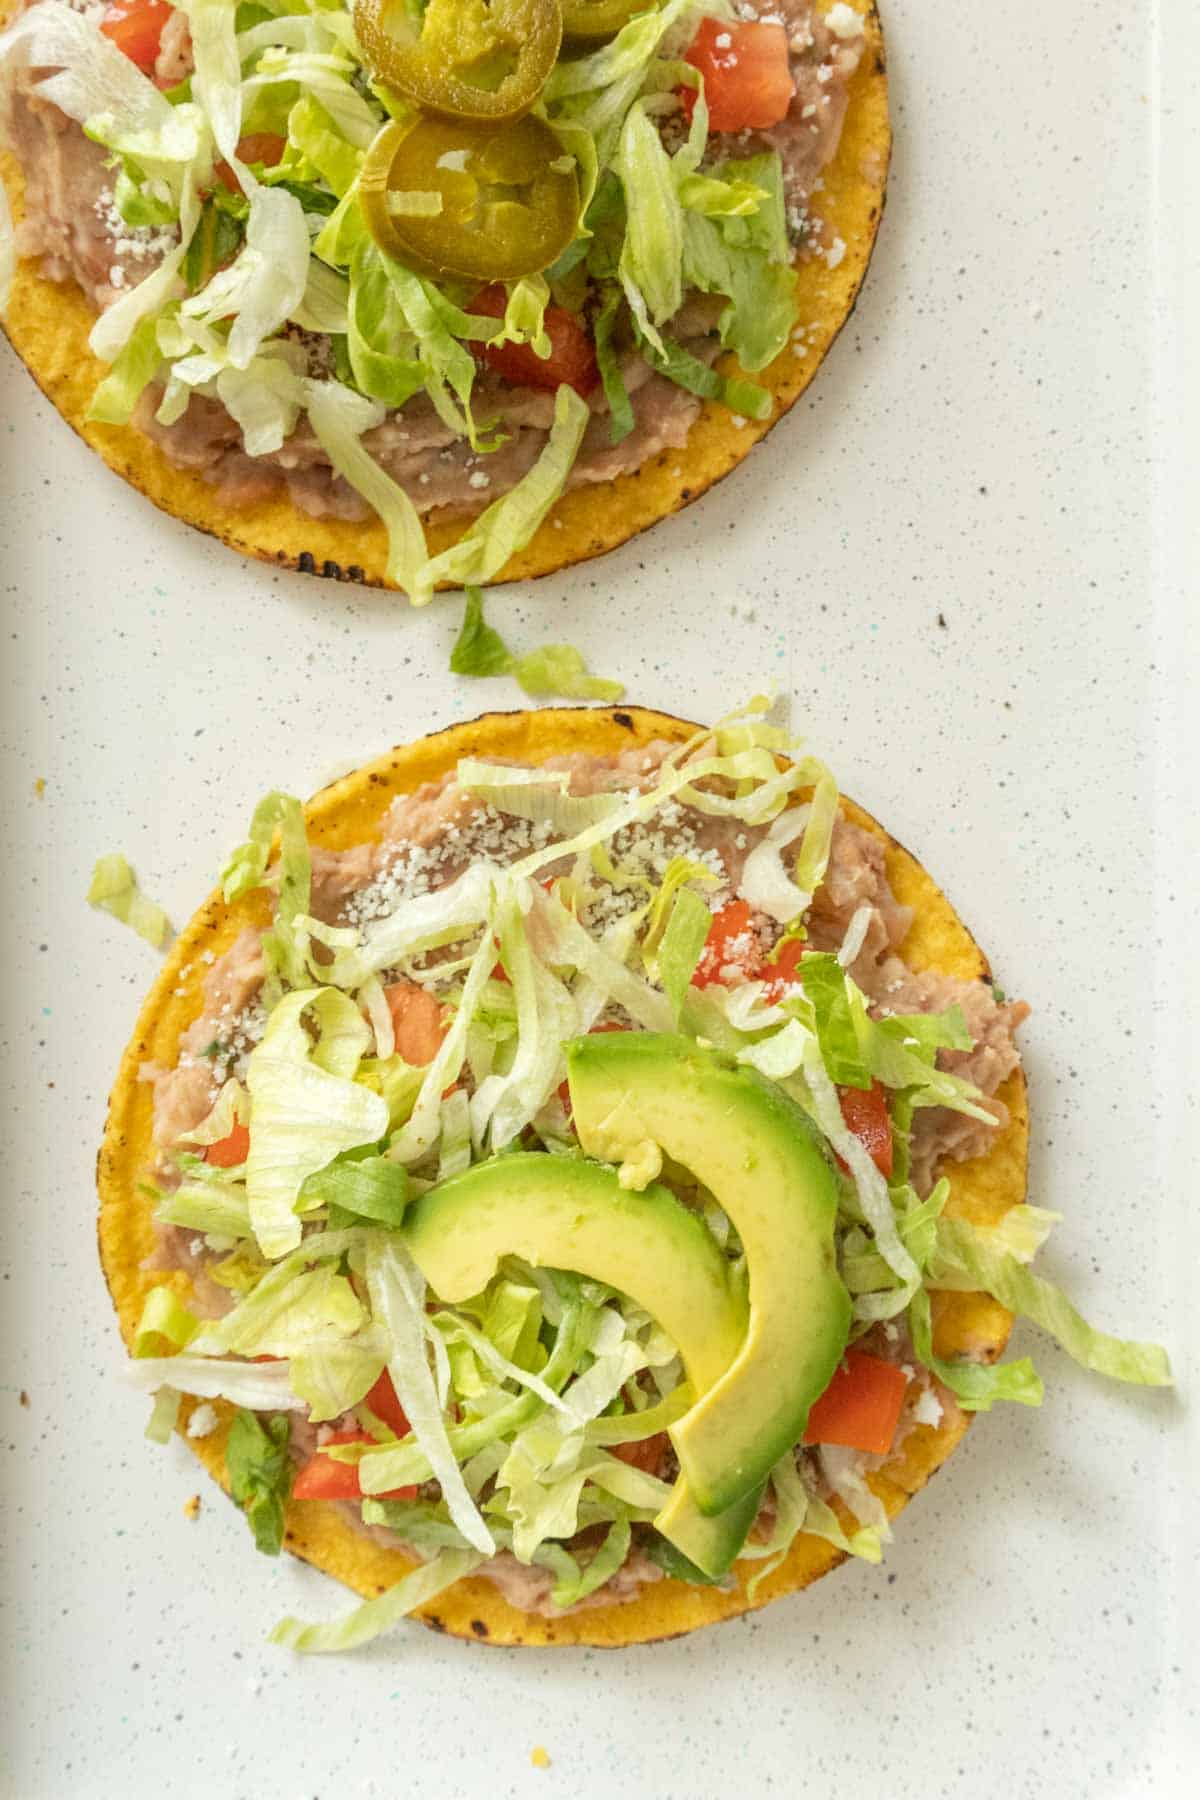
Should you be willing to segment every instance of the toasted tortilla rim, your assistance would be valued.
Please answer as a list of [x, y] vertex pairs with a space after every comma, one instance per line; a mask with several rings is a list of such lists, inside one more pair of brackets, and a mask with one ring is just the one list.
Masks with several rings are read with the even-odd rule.
[[[207, 954], [220, 955], [245, 925], [266, 923], [268, 906], [260, 893], [228, 907], [214, 892], [177, 938], [146, 1001], [117, 1076], [98, 1165], [100, 1255], [125, 1342], [130, 1345], [148, 1288], [166, 1280], [186, 1298], [188, 1277], [144, 1268], [154, 1249], [151, 1203], [138, 1186], [152, 1159], [152, 1096], [139, 1071], [147, 1061], [173, 1067], [181, 1032], [199, 1014]], [[681, 743], [700, 728], [666, 713], [630, 708], [563, 708], [486, 715], [397, 748], [320, 791], [305, 808], [311, 840], [328, 849], [344, 849], [374, 834], [391, 799], [445, 775], [465, 755], [535, 762], [571, 750], [607, 756], [657, 740]], [[668, 1638], [744, 1613], [808, 1585], [845, 1559], [824, 1541], [803, 1535], [750, 1599], [745, 1588], [757, 1565], [741, 1562], [735, 1589], [699, 1588], [667, 1579], [645, 1585], [634, 1599], [547, 1618], [510, 1607], [494, 1584], [479, 1574], [460, 1582], [415, 1614], [432, 1629], [495, 1644], [621, 1646]], [[987, 961], [946, 898], [912, 855], [857, 805], [843, 797], [846, 814], [884, 842], [888, 875], [898, 899], [916, 910], [903, 953], [912, 964], [966, 977], [988, 976]], [[398, 1552], [378, 1546], [329, 1503], [293, 1501], [288, 1505], [286, 1547], [369, 1598], [383, 1591], [413, 1565]], [[1018, 1072], [999, 1090], [1011, 1116], [985, 1157], [950, 1168], [953, 1213], [991, 1223], [1024, 1198], [1028, 1127], [1023, 1076]], [[962, 1414], [951, 1425], [917, 1426], [871, 1484], [893, 1516], [941, 1465], [964, 1435], [968, 1420]], [[1001, 1355], [1011, 1327], [1011, 1315], [984, 1295], [942, 1295], [935, 1340], [942, 1356], [967, 1346], [988, 1361]], [[218, 1402], [222, 1425], [212, 1436], [185, 1441], [226, 1489], [222, 1444], [233, 1409]], [[185, 1401], [180, 1422], [185, 1428], [193, 1403]]]
[[[891, 144], [885, 50], [877, 5], [871, 0], [865, 16], [866, 48], [850, 87], [850, 103], [838, 153], [823, 173], [821, 216], [846, 253], [834, 269], [823, 255], [797, 261], [800, 317], [812, 327], [755, 380], [772, 392], [772, 412], [765, 421], [737, 421], [724, 407], [706, 401], [683, 449], [664, 449], [627, 476], [574, 489], [559, 500], [528, 545], [512, 558], [496, 580], [504, 582], [544, 576], [608, 552], [699, 497], [740, 463], [804, 393], [855, 306], [870, 261], [884, 208]], [[55, 284], [41, 275], [34, 259], [24, 259], [15, 272], [3, 329], [38, 386], [80, 437], [120, 476], [168, 513], [256, 560], [334, 579], [385, 588], [386, 532], [374, 514], [365, 522], [310, 518], [280, 494], [247, 506], [233, 506], [197, 473], [177, 468], [136, 426], [103, 426], [87, 420], [88, 406], [104, 368], [86, 347], [95, 312], [74, 282]], [[437, 513], [426, 522], [430, 553], [437, 554], [460, 537], [469, 515]], [[24, 184], [15, 155], [0, 149], [0, 177], [8, 187], [15, 221], [22, 217]], [[0, 28], [17, 14], [20, 0], [0, 0]], [[737, 372], [732, 358], [720, 365], [727, 372]]]

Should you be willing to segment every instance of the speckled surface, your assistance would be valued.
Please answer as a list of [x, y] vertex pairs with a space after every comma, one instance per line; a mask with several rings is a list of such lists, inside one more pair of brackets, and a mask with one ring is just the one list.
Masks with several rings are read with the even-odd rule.
[[990, 1416], [906, 1516], [883, 1571], [852, 1567], [762, 1615], [686, 1641], [622, 1654], [490, 1652], [410, 1630], [348, 1660], [302, 1662], [263, 1641], [282, 1611], [333, 1612], [347, 1597], [298, 1564], [267, 1562], [183, 1448], [144, 1443], [145, 1402], [120, 1387], [116, 1333], [94, 1256], [92, 1168], [108, 1084], [152, 970], [149, 951], [82, 903], [93, 857], [119, 846], [179, 921], [196, 905], [259, 792], [278, 783], [303, 791], [389, 744], [517, 697], [506, 682], [455, 683], [445, 671], [460, 602], [409, 615], [393, 599], [248, 566], [150, 510], [71, 439], [6, 351], [0, 358], [0, 507], [5, 621], [0, 711], [7, 891], [0, 1088], [9, 1122], [2, 1248], [3, 1606], [1, 1795], [339, 1800], [351, 1795], [700, 1799], [750, 1790], [866, 1800], [1183, 1796], [1198, 1765], [1194, 1425], [1188, 1415], [1197, 1069], [1185, 1018], [1195, 999], [1194, 681], [1195, 483], [1180, 403], [1197, 381], [1170, 321], [1196, 305], [1194, 77], [1200, 34], [1187, 0], [952, 8], [892, 0], [888, 12], [898, 142], [890, 208], [865, 298], [814, 390], [772, 441], [698, 508], [601, 563], [492, 600], [492, 618], [518, 644], [565, 636], [645, 703], [708, 715], [773, 680], [852, 791], [929, 863], [992, 954], [1000, 981], [1036, 1004], [1025, 1038], [1035, 1123], [1032, 1198], [1069, 1215], [1049, 1264], [1100, 1322], [1171, 1342], [1184, 1398], [1108, 1391], [1023, 1334], [1050, 1387], [1044, 1410]]

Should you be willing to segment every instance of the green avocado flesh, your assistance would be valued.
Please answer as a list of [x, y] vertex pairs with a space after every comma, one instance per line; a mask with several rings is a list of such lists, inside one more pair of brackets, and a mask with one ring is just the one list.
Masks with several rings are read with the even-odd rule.
[[747, 1263], [750, 1315], [746, 1337], [718, 1380], [697, 1386], [698, 1401], [670, 1431], [691, 1493], [675, 1493], [657, 1527], [707, 1573], [714, 1558], [689, 1510], [693, 1503], [719, 1535], [732, 1536], [718, 1516], [757, 1496], [773, 1465], [803, 1437], [810, 1407], [827, 1386], [845, 1349], [851, 1320], [850, 1300], [836, 1269], [834, 1243], [837, 1197], [835, 1178], [807, 1118], [788, 1096], [749, 1067], [733, 1067], [684, 1038], [637, 1032], [590, 1035], [568, 1046], [567, 1063], [575, 1123], [584, 1151], [611, 1163], [653, 1167], [652, 1145], [691, 1171], [712, 1193], [739, 1233]]
[[660, 1535], [711, 1578], [718, 1579], [730, 1569], [743, 1548], [760, 1506], [764, 1487], [760, 1484], [715, 1516], [707, 1516], [699, 1509], [687, 1480], [681, 1477], [676, 1483], [669, 1501], [653, 1522]]
[[517, 1256], [533, 1266], [575, 1271], [623, 1292], [654, 1317], [676, 1344], [694, 1392], [703, 1393], [719, 1379], [737, 1355], [746, 1331], [745, 1305], [730, 1280], [727, 1261], [702, 1221], [660, 1185], [635, 1193], [621, 1187], [614, 1169], [595, 1163], [541, 1153], [516, 1153], [481, 1163], [429, 1191], [409, 1208], [402, 1228], [411, 1253], [436, 1296], [449, 1303], [461, 1302], [483, 1291], [504, 1256]]

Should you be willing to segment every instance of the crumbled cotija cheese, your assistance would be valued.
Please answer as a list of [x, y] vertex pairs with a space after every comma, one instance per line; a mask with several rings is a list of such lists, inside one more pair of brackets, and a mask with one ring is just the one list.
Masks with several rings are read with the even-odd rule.
[[840, 40], [851, 40], [863, 34], [863, 19], [854, 7], [839, 0], [825, 16], [825, 25]]
[[188, 1438], [200, 1439], [211, 1435], [217, 1428], [219, 1422], [217, 1413], [211, 1403], [205, 1402], [194, 1408], [189, 1418], [186, 1430]]

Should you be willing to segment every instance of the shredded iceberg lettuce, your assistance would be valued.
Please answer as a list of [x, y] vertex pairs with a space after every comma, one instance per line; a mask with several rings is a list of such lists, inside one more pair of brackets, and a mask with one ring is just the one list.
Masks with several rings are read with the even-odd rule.
[[155, 949], [162, 948], [172, 930], [167, 914], [140, 891], [134, 871], [120, 853], [111, 853], [96, 860], [87, 896], [88, 905], [107, 912], [120, 922], [126, 924]]
[[155, 1217], [160, 1223], [177, 1226], [217, 1237], [242, 1238], [251, 1236], [250, 1214], [243, 1184], [185, 1181], [164, 1197], [155, 1208]]
[[463, 792], [484, 795], [500, 812], [552, 827], [558, 841], [613, 815], [621, 805], [617, 796], [604, 792], [578, 796], [569, 793], [569, 777], [565, 771], [528, 770], [466, 757], [459, 762], [456, 779]]
[[157, 334], [157, 320], [145, 317], [136, 327], [107, 374], [97, 387], [88, 408], [88, 420], [108, 424], [123, 424], [128, 422], [142, 393], [155, 378], [163, 361]]
[[440, 582], [461, 586], [491, 581], [517, 550], [527, 544], [564, 488], [575, 461], [590, 415], [586, 401], [565, 383], [556, 390], [553, 421], [548, 438], [533, 467], [513, 488], [481, 513], [456, 544], [425, 562], [416, 572], [408, 594], [415, 605], [428, 604]]
[[1040, 1407], [1044, 1398], [1044, 1386], [1028, 1357], [1005, 1363], [987, 1364], [938, 1358], [933, 1349], [930, 1294], [922, 1287], [913, 1294], [908, 1307], [908, 1320], [913, 1343], [918, 1359], [952, 1391], [963, 1409], [969, 1411], [987, 1411], [999, 1400]]
[[271, 1642], [305, 1653], [338, 1652], [353, 1649], [372, 1640], [475, 1570], [486, 1558], [476, 1550], [445, 1549], [424, 1564], [419, 1564], [379, 1597], [366, 1601], [343, 1618], [323, 1624], [307, 1624], [290, 1616], [283, 1619], [271, 1633]]
[[663, 988], [671, 1004], [676, 1024], [680, 1021], [685, 1000], [711, 925], [712, 916], [703, 900], [688, 887], [678, 891], [657, 955], [658, 968]]
[[532, 894], [521, 895], [514, 886], [500, 897], [494, 921], [494, 930], [504, 967], [513, 988], [517, 1007], [517, 1049], [511, 1066], [505, 1074], [493, 1073], [480, 1084], [470, 1102], [472, 1136], [476, 1144], [497, 1151], [512, 1143], [541, 1109], [562, 1078], [562, 1045], [578, 1031], [578, 1015], [570, 989], [532, 951], [524, 925], [523, 897], [532, 902]]
[[160, 1444], [167, 1444], [177, 1426], [182, 1399], [180, 1391], [164, 1385], [157, 1391], [144, 1434], [148, 1440]]
[[[403, 1244], [373, 1233], [367, 1244], [363, 1271], [375, 1318], [388, 1339], [387, 1366], [402, 1408], [439, 1484], [454, 1524], [476, 1551], [488, 1556], [495, 1551], [494, 1541], [463, 1481], [461, 1470], [447, 1435], [443, 1397], [438, 1393], [429, 1364], [424, 1280]], [[386, 1491], [390, 1483], [375, 1479], [375, 1458], [369, 1455], [359, 1465], [363, 1494]]]
[[[249, 1057], [245, 1084], [250, 1097], [250, 1148], [246, 1165], [246, 1189], [251, 1227], [265, 1256], [282, 1256], [299, 1245], [302, 1225], [295, 1209], [307, 1179], [344, 1151], [383, 1140], [389, 1128], [388, 1107], [382, 1097], [352, 1078], [369, 1042], [369, 1029], [350, 1000], [333, 988], [315, 988], [289, 993], [272, 1011], [262, 1038]], [[305, 1026], [306, 1014], [323, 1033], [315, 1049]]]
[[161, 1356], [183, 1348], [194, 1337], [198, 1327], [198, 1319], [184, 1306], [175, 1290], [165, 1286], [155, 1286], [147, 1295], [133, 1340], [132, 1355], [138, 1359]]
[[263, 954], [274, 977], [293, 986], [304, 984], [307, 974], [306, 962], [296, 936], [296, 924], [308, 914], [311, 895], [311, 865], [302, 807], [296, 798], [275, 790], [259, 802], [251, 822], [249, 839], [230, 856], [221, 875], [223, 896], [228, 904], [262, 883], [275, 830], [279, 830], [280, 852], [277, 876], [278, 892], [274, 924], [263, 940]]
[[287, 1361], [258, 1365], [233, 1362], [200, 1354], [183, 1353], [163, 1358], [148, 1357], [131, 1361], [124, 1367], [127, 1384], [144, 1392], [156, 1392], [165, 1385], [177, 1387], [181, 1392], [204, 1399], [222, 1398], [256, 1411], [279, 1409], [302, 1412], [306, 1410], [305, 1402], [293, 1393], [290, 1384], [290, 1370]]
[[655, 350], [665, 356], [664, 344], [658, 329], [682, 305], [683, 281], [684, 217], [670, 160], [660, 134], [641, 105], [633, 105], [623, 122], [614, 166], [625, 190], [627, 229], [618, 272], [628, 302], [639, 327]]
[[326, 1206], [330, 1229], [337, 1230], [368, 1219], [394, 1228], [401, 1225], [409, 1197], [409, 1180], [403, 1166], [382, 1156], [357, 1157], [350, 1155], [341, 1157], [308, 1177], [302, 1190], [302, 1204]]
[[611, 700], [619, 699], [624, 691], [623, 683], [590, 675], [582, 654], [572, 646], [552, 644], [517, 655], [511, 652], [498, 633], [484, 620], [482, 591], [471, 583], [466, 586], [463, 624], [450, 656], [450, 669], [455, 673], [479, 678], [511, 674], [526, 693], [535, 698], [557, 695], [565, 698]]
[[38, 82], [36, 91], [81, 125], [98, 116], [119, 117], [128, 128], [143, 131], [162, 130], [172, 117], [172, 106], [143, 71], [99, 30], [98, 21], [56, 0], [23, 12], [4, 34], [4, 60], [19, 68], [55, 71]]
[[416, 508], [407, 493], [371, 456], [361, 442], [364, 433], [383, 422], [385, 411], [383, 405], [365, 398], [338, 381], [306, 382], [307, 407], [310, 424], [336, 472], [361, 494], [382, 520], [388, 536], [387, 576], [412, 596], [418, 584], [418, 573], [428, 567], [424, 532]]
[[1023, 1258], [991, 1240], [996, 1234], [962, 1219], [940, 1219], [928, 1282], [929, 1287], [962, 1287], [986, 1291], [1016, 1315], [1026, 1317], [1052, 1337], [1083, 1367], [1114, 1379], [1138, 1385], [1163, 1386], [1173, 1382], [1168, 1357], [1160, 1346], [1115, 1338], [1090, 1326], [1057, 1286], [1027, 1268]]
[[349, 1279], [339, 1272], [336, 1260], [326, 1253], [310, 1267], [304, 1266], [305, 1250], [273, 1268], [229, 1314], [203, 1328], [188, 1344], [196, 1354], [288, 1358], [307, 1353], [311, 1347], [356, 1337], [366, 1322], [366, 1313]]

